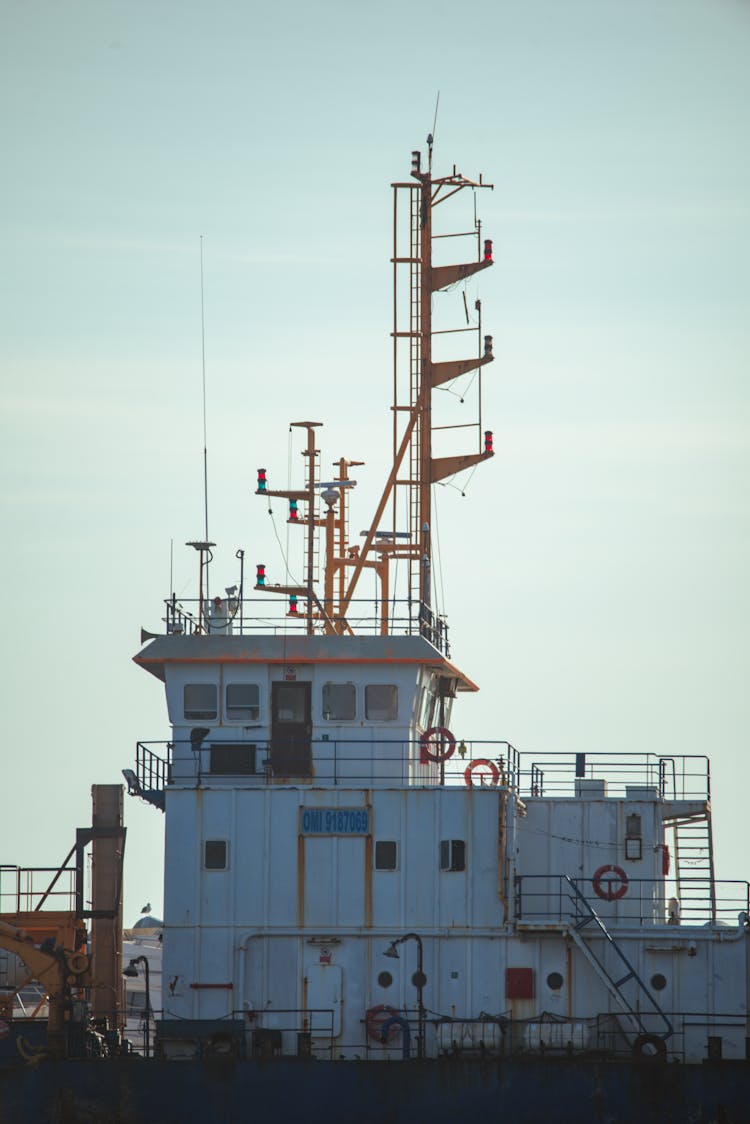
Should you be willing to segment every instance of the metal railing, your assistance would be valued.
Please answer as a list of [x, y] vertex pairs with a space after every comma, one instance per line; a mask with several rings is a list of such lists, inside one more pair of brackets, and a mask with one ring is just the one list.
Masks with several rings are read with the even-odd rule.
[[[706, 925], [714, 920], [719, 924], [736, 927], [739, 913], [750, 913], [750, 883], [739, 880], [712, 880], [707, 878], [681, 879], [682, 896], [679, 901], [679, 915], [670, 916], [670, 900], [676, 891], [672, 880], [655, 878], [628, 879], [626, 893], [617, 900], [597, 900], [597, 910], [610, 925], [623, 926], [664, 925]], [[583, 919], [581, 904], [571, 884], [586, 897], [593, 889], [587, 880], [574, 880], [563, 874], [517, 875], [515, 882], [515, 918], [517, 922], [560, 925], [577, 923]]]
[[0, 865], [0, 913], [15, 913], [39, 911], [44, 907], [69, 912], [75, 911], [76, 906], [76, 888], [75, 881], [76, 873], [74, 868], [60, 867], [23, 868], [11, 865]]
[[[710, 794], [709, 762], [705, 756], [660, 758], [652, 754], [586, 754], [586, 776], [576, 775], [581, 755], [561, 753], [528, 762], [528, 757], [506, 741], [460, 740], [452, 757], [442, 763], [426, 762], [419, 740], [376, 738], [369, 740], [324, 735], [310, 741], [311, 763], [295, 775], [295, 782], [307, 779], [311, 784], [360, 786], [371, 783], [418, 786], [455, 785], [515, 790], [522, 798], [568, 797], [707, 801]], [[136, 773], [138, 784], [144, 792], [161, 792], [168, 784], [198, 784], [210, 779], [212, 783], [224, 777], [242, 777], [245, 784], [264, 784], [281, 775], [273, 766], [271, 741], [263, 736], [246, 743], [232, 738], [232, 729], [221, 726], [221, 737], [211, 730], [197, 747], [187, 740], [137, 742]], [[224, 762], [220, 772], [211, 766], [211, 750], [222, 748], [252, 748], [254, 755], [254, 771], [243, 765], [233, 774]]]
[[[424, 762], [420, 742], [401, 739], [380, 739], [373, 741], [324, 738], [311, 740], [311, 764], [306, 771], [284, 774], [293, 777], [295, 784], [308, 782], [312, 785], [349, 786], [361, 787], [375, 784], [387, 787], [451, 785], [487, 788], [516, 789], [520, 777], [518, 751], [507, 742], [461, 742], [456, 756], [445, 762]], [[261, 738], [248, 743], [205, 738], [198, 746], [188, 739], [136, 743], [135, 785], [131, 784], [131, 794], [153, 799], [169, 785], [196, 785], [226, 781], [264, 785], [283, 776], [274, 766], [270, 740]], [[225, 754], [237, 749], [238, 771], [233, 772]], [[213, 750], [224, 750], [221, 767], [212, 767]], [[253, 750], [253, 758], [249, 759], [242, 751]], [[249, 760], [255, 767], [248, 769]]]
[[[290, 611], [288, 597], [279, 593], [274, 596], [223, 600], [218, 604], [210, 599], [204, 600], [202, 608], [199, 599], [166, 599], [163, 621], [167, 635], [274, 635], [306, 633], [308, 622], [303, 597], [294, 602], [294, 610]], [[449, 654], [448, 624], [445, 618], [408, 599], [390, 599], [387, 609], [387, 635], [422, 635], [440, 651]], [[381, 602], [374, 598], [352, 599], [346, 614], [346, 622], [355, 634], [378, 635], [383, 634], [383, 615]], [[314, 607], [313, 624], [315, 635], [325, 634], [327, 622], [317, 602]]]
[[532, 754], [522, 753], [522, 772], [521, 795], [536, 797], [604, 796], [625, 798], [629, 787], [646, 789], [653, 798], [675, 800], [710, 800], [710, 765], [708, 757], [702, 755], [662, 756], [651, 753], [573, 753], [548, 753], [541, 757], [533, 754], [533, 761], [527, 766], [526, 761]]

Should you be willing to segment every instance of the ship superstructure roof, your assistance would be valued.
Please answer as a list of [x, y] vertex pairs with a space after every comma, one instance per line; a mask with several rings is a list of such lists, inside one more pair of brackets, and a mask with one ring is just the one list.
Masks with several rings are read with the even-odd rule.
[[479, 687], [454, 665], [427, 640], [419, 636], [339, 636], [294, 634], [290, 635], [238, 635], [200, 636], [168, 635], [155, 637], [134, 658], [134, 662], [161, 680], [165, 679], [165, 664], [188, 663], [254, 664], [275, 665], [315, 664], [355, 665], [362, 664], [411, 664], [431, 669], [456, 680], [457, 691], [476, 692]]

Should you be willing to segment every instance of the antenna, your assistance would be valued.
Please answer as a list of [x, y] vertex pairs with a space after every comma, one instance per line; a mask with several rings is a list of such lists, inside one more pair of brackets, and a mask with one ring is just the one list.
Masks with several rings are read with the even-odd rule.
[[427, 136], [428, 154], [428, 167], [430, 174], [432, 170], [432, 157], [434, 140], [436, 132], [436, 126], [438, 111], [440, 92], [438, 89], [436, 101], [432, 132]]
[[[207, 466], [207, 424], [206, 391], [205, 335], [204, 290], [203, 247], [203, 235], [200, 235], [200, 275], [201, 297], [201, 337], [202, 359], [202, 388], [203, 410], [203, 458], [204, 492], [204, 509], [205, 541], [208, 541], [208, 489]], [[208, 596], [208, 574], [206, 574], [207, 584], [206, 596]]]

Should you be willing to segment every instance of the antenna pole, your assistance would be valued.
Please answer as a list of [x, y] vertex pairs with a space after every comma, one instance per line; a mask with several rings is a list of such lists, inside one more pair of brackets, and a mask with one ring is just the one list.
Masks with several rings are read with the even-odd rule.
[[[205, 541], [208, 541], [208, 486], [207, 463], [207, 423], [206, 390], [205, 336], [204, 285], [203, 250], [203, 235], [200, 235], [200, 275], [201, 297], [201, 337], [202, 359], [202, 390], [203, 412], [203, 465], [204, 487], [204, 515]], [[209, 597], [208, 582], [208, 565], [206, 571], [206, 597]]]

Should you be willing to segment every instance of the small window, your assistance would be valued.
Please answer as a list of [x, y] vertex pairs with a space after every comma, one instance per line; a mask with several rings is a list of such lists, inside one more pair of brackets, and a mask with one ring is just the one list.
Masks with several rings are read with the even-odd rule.
[[228, 721], [257, 721], [260, 716], [260, 689], [257, 683], [236, 683], [227, 685], [225, 697], [226, 717]]
[[215, 684], [188, 684], [184, 686], [184, 717], [189, 720], [202, 720], [217, 719], [217, 688]]
[[227, 859], [227, 842], [224, 840], [206, 840], [204, 843], [204, 866], [206, 870], [222, 870], [227, 869], [228, 864]]
[[461, 840], [444, 840], [440, 842], [440, 871], [464, 871], [466, 867], [466, 848], [465, 841]]
[[375, 870], [392, 871], [397, 870], [397, 861], [398, 855], [397, 842], [393, 841], [375, 841]]
[[218, 775], [247, 775], [256, 773], [256, 745], [244, 743], [236, 744], [223, 744], [210, 745], [210, 773]]
[[428, 729], [436, 724], [435, 717], [437, 699], [431, 691], [427, 689], [422, 689], [421, 698], [420, 712], [418, 720], [418, 725], [424, 730]]
[[375, 684], [366, 686], [365, 691], [365, 700], [366, 718], [373, 721], [396, 721], [398, 714], [398, 691], [396, 685]]
[[326, 683], [323, 687], [322, 698], [323, 718], [327, 721], [350, 721], [355, 719], [356, 713], [356, 689], [353, 683]]
[[626, 835], [630, 837], [642, 836], [641, 817], [639, 814], [628, 814], [626, 820]]

